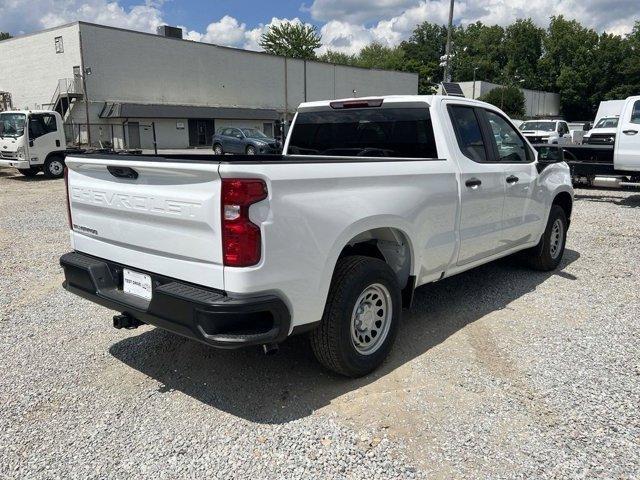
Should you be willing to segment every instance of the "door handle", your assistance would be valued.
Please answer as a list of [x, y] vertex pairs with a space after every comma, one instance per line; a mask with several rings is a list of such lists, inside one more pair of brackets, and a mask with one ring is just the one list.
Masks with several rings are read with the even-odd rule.
[[636, 130], [631, 129], [629, 130], [624, 130], [623, 133], [627, 135], [635, 135], [639, 132]]
[[134, 179], [138, 179], [138, 172], [131, 168], [127, 167], [107, 166], [107, 169], [112, 176], [119, 178]]
[[479, 187], [482, 183], [480, 179], [475, 178], [471, 178], [465, 182], [465, 185], [470, 188], [474, 188]]
[[518, 177], [514, 175], [511, 175], [507, 177], [506, 180], [507, 183], [512, 184], [516, 183], [520, 180], [519, 179]]

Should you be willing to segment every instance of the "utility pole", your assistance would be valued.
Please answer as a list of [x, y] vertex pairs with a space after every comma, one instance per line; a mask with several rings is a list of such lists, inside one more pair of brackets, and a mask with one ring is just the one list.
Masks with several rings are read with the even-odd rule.
[[475, 93], [476, 91], [476, 71], [480, 68], [478, 67], [474, 67], [473, 72], [473, 88], [472, 99], [476, 99]]
[[445, 55], [446, 59], [445, 59], [444, 82], [451, 82], [451, 66], [450, 62], [451, 52], [451, 44], [452, 36], [453, 18], [454, 6], [455, 0], [451, 0], [450, 5], [449, 17], [447, 33], [447, 39]]

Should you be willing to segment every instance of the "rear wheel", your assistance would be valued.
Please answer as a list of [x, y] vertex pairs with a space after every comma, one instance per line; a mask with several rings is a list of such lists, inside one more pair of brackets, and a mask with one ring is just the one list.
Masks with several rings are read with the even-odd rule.
[[64, 159], [59, 156], [51, 156], [45, 161], [43, 170], [46, 177], [53, 179], [62, 177], [64, 173]]
[[256, 151], [255, 147], [251, 146], [248, 146], [246, 149], [246, 154], [249, 155], [256, 155]]
[[543, 271], [550, 271], [556, 269], [560, 263], [564, 254], [568, 224], [566, 215], [564, 209], [557, 205], [552, 205], [546, 229], [538, 245], [535, 247], [525, 252], [528, 262], [532, 268]]
[[34, 177], [38, 174], [39, 170], [39, 169], [32, 167], [25, 169], [18, 169], [19, 172], [23, 175], [27, 177]]
[[215, 144], [213, 148], [214, 154], [218, 155], [222, 155], [225, 153], [221, 144]]
[[359, 256], [350, 256], [339, 260], [334, 273], [322, 320], [320, 326], [311, 333], [311, 344], [314, 353], [319, 362], [332, 371], [350, 377], [358, 377], [368, 374], [381, 364], [391, 349], [397, 333], [401, 308], [401, 295], [394, 272], [385, 262], [374, 258]]

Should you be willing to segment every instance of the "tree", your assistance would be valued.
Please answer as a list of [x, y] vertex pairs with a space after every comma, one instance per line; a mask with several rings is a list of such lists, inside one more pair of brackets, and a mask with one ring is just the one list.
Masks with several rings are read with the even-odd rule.
[[6, 32], [0, 32], [0, 41], [5, 40], [11, 38], [13, 36]]
[[260, 45], [266, 52], [287, 57], [303, 59], [316, 59], [315, 50], [321, 46], [321, 36], [319, 35], [315, 26], [308, 25], [304, 25], [300, 23], [286, 22], [279, 25], [272, 25], [267, 32], [261, 36]]
[[476, 77], [492, 82], [498, 82], [502, 75], [503, 69], [506, 63], [506, 58], [504, 52], [503, 43], [505, 32], [503, 28], [497, 25], [489, 26], [477, 22], [464, 27], [456, 27], [452, 33], [454, 48], [454, 55], [452, 59], [452, 77], [455, 82], [472, 81], [474, 69], [477, 68]]
[[321, 61], [334, 64], [343, 65], [356, 65], [357, 61], [357, 56], [351, 55], [345, 53], [329, 50], [318, 58]]
[[408, 40], [401, 43], [400, 47], [404, 52], [406, 71], [418, 73], [419, 77], [419, 94], [430, 94], [435, 92], [437, 85], [441, 80], [443, 75], [443, 71], [439, 64], [440, 58], [444, 53], [446, 41], [446, 27], [437, 25], [428, 22], [424, 22], [416, 27], [411, 36]]
[[356, 65], [366, 68], [375, 68], [401, 71], [406, 69], [405, 53], [400, 47], [392, 48], [384, 46], [382, 44], [374, 42], [363, 48], [356, 57]]
[[506, 114], [513, 118], [522, 118], [525, 113], [525, 98], [521, 89], [515, 86], [509, 86], [507, 87], [499, 87], [491, 90], [480, 98], [481, 100], [501, 108]]
[[523, 80], [522, 85], [525, 88], [536, 88], [539, 82], [538, 75], [538, 63], [542, 55], [542, 45], [545, 33], [543, 29], [536, 26], [531, 19], [519, 19], [513, 24], [507, 27], [505, 31], [504, 42], [503, 46], [506, 63], [503, 74], [505, 77], [515, 79], [516, 77]]

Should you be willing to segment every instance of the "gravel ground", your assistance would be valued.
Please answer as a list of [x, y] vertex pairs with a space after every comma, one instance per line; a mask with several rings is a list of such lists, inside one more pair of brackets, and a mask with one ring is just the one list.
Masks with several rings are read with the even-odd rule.
[[265, 357], [255, 349], [221, 352], [147, 326], [127, 333], [109, 327], [113, 313], [63, 291], [57, 258], [68, 250], [63, 181], [30, 180], [0, 168], [0, 406], [0, 478], [250, 478], [640, 478], [640, 230], [640, 192], [578, 190], [565, 259], [560, 270], [551, 274], [532, 272], [505, 260], [417, 290], [415, 306], [407, 313], [393, 353], [380, 371], [356, 381], [337, 378], [319, 369], [302, 337], [287, 341], [276, 356]]

